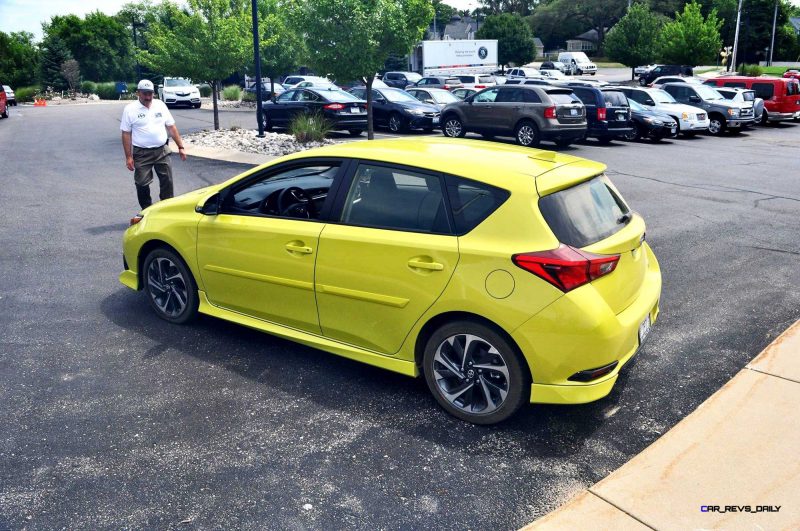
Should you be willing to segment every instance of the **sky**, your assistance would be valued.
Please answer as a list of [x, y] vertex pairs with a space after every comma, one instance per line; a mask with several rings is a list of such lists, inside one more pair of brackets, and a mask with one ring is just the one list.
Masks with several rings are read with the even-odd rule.
[[[8, 33], [18, 31], [27, 31], [33, 33], [37, 41], [41, 40], [42, 34], [41, 23], [49, 20], [55, 15], [75, 14], [81, 16], [96, 10], [111, 15], [115, 14], [129, 0], [0, 0], [0, 31]], [[448, 4], [459, 9], [473, 9], [479, 5], [478, 0], [443, 0]], [[800, 0], [792, 0], [793, 4], [800, 5]]]

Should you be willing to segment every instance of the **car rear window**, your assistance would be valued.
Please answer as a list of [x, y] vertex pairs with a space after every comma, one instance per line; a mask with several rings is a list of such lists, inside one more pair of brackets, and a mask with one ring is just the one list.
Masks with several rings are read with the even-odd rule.
[[505, 202], [510, 195], [508, 191], [479, 182], [455, 176], [446, 176], [446, 183], [448, 196], [452, 211], [455, 224], [456, 233], [462, 235], [472, 230]]
[[461, 83], [461, 80], [458, 78], [448, 78], [445, 80], [445, 84], [457, 84]]
[[628, 106], [628, 102], [626, 96], [622, 92], [616, 91], [602, 91], [607, 107], [624, 106]]
[[631, 211], [613, 188], [606, 175], [599, 175], [591, 180], [543, 197], [539, 201], [539, 208], [549, 226], [560, 242], [578, 248], [585, 247], [602, 240], [614, 234], [624, 227], [628, 220], [625, 215]]
[[478, 78], [478, 82], [481, 83], [492, 83], [496, 82], [494, 76], [488, 75], [490, 76], [479, 76]]
[[753, 83], [751, 88], [754, 90], [757, 96], [765, 100], [771, 99], [774, 95], [774, 85], [771, 83]]
[[548, 92], [549, 97], [557, 104], [566, 104], [581, 103], [581, 101], [576, 95], [568, 93], [556, 93]]
[[334, 102], [345, 102], [360, 101], [360, 99], [349, 93], [339, 90], [333, 90], [329, 91], [324, 91], [320, 93], [328, 100]]
[[787, 95], [796, 95], [800, 94], [800, 84], [796, 81], [792, 82], [787, 84]]

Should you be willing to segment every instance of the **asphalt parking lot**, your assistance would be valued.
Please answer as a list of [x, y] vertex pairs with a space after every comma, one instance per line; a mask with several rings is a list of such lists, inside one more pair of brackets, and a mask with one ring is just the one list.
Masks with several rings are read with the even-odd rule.
[[[590, 141], [561, 151], [606, 163], [612, 180], [648, 224], [647, 237], [662, 266], [664, 285], [660, 318], [634, 365], [606, 399], [583, 406], [529, 406], [511, 421], [496, 427], [477, 427], [453, 419], [438, 408], [423, 383], [210, 318], [187, 327], [174, 327], [154, 317], [143, 296], [119, 285], [121, 235], [138, 208], [131, 174], [125, 169], [118, 131], [122, 103], [38, 108], [18, 107], [0, 125], [3, 185], [0, 194], [0, 446], [0, 529], [91, 528], [486, 529], [515, 529], [548, 512], [626, 462], [699, 405], [800, 316], [800, 158], [800, 123], [760, 128], [734, 136], [604, 146]], [[248, 166], [192, 158], [174, 161], [176, 193], [228, 179]], [[182, 133], [209, 127], [211, 113], [202, 109], [175, 112]], [[240, 111], [222, 113], [222, 125], [252, 127], [253, 114]]]

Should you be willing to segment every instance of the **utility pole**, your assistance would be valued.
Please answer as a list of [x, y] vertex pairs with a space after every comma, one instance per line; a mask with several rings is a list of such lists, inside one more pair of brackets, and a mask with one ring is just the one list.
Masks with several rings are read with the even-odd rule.
[[257, 0], [252, 0], [252, 14], [253, 34], [254, 50], [256, 85], [255, 83], [257, 108], [256, 112], [258, 125], [258, 137], [263, 139], [264, 135], [263, 113], [262, 104], [262, 80], [261, 75], [260, 52], [258, 22]]
[[774, 46], [776, 30], [776, 24], [778, 8], [778, 0], [776, 0], [775, 5], [773, 21], [772, 35], [770, 48], [770, 52], [768, 61], [767, 66], [772, 66]]
[[743, 0], [739, 0], [738, 8], [737, 13], [736, 26], [734, 44], [731, 63], [733, 72], [737, 71], [736, 70], [737, 60], [738, 44], [741, 15]]

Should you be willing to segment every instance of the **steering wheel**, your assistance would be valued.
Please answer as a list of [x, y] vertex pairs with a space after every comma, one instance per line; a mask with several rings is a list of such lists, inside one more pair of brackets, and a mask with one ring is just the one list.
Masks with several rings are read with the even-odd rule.
[[277, 209], [281, 216], [304, 218], [311, 218], [316, 214], [314, 205], [312, 199], [306, 191], [299, 187], [295, 186], [291, 186], [282, 190], [278, 196], [277, 203]]

